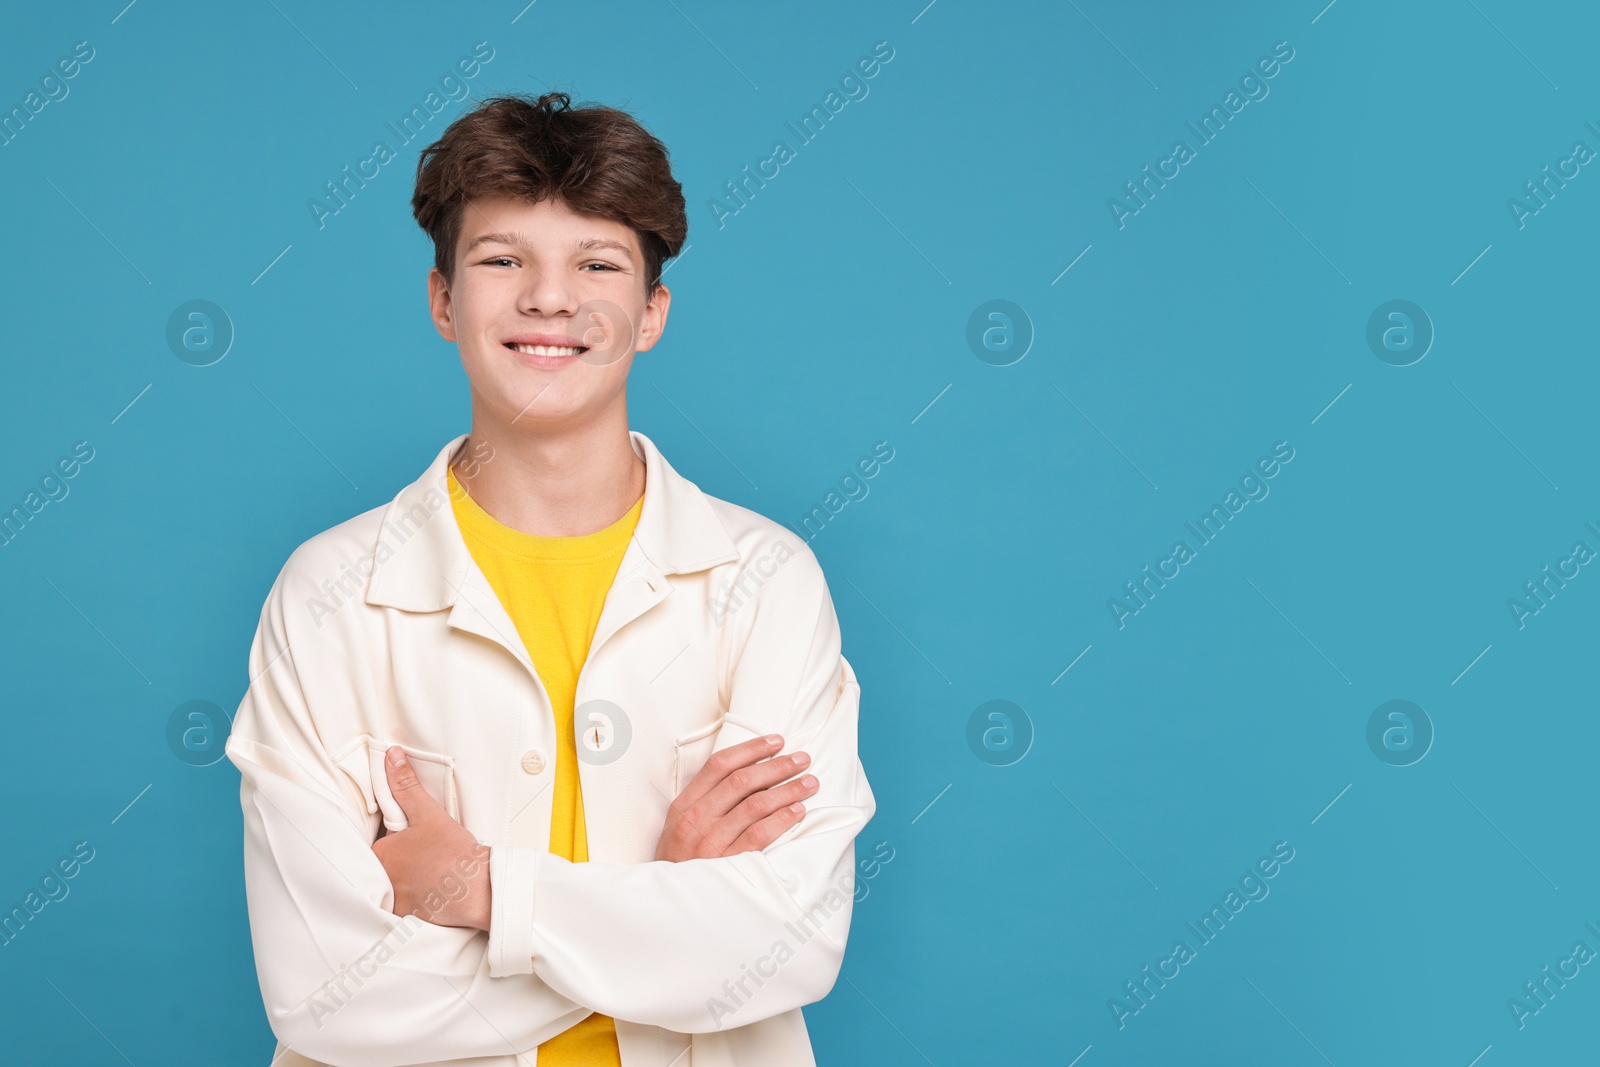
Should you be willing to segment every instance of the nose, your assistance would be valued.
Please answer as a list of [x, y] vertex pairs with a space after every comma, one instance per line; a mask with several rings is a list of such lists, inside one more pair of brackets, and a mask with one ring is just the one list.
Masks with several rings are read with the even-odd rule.
[[519, 301], [521, 310], [524, 314], [549, 316], [564, 315], [569, 316], [575, 312], [577, 300], [573, 287], [567, 282], [562, 272], [542, 269], [536, 265], [530, 265]]

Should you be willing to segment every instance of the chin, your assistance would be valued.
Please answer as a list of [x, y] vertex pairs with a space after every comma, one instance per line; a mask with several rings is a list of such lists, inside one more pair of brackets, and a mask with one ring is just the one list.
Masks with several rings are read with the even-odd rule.
[[554, 425], [564, 422], [581, 412], [582, 404], [576, 403], [559, 384], [540, 383], [531, 388], [524, 385], [507, 394], [503, 409], [507, 412], [505, 416], [508, 423], [514, 421], [519, 428], [543, 424]]

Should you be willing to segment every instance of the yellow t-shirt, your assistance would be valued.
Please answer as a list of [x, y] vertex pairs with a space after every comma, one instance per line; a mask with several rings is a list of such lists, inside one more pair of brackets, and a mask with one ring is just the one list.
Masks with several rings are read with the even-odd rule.
[[[587, 862], [588, 853], [574, 723], [575, 688], [606, 598], [642, 510], [643, 495], [624, 516], [606, 528], [587, 535], [568, 537], [535, 536], [508, 526], [493, 518], [466, 493], [451, 469], [447, 477], [454, 513], [468, 548], [516, 626], [550, 698], [555, 719], [558, 750], [555, 758], [553, 808], [549, 851], [574, 862]], [[538, 1046], [539, 1067], [622, 1067], [613, 1018], [597, 1012]]]

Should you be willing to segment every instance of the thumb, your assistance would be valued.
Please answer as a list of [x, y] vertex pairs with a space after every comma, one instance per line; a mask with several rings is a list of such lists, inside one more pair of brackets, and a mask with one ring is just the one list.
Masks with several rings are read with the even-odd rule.
[[407, 819], [408, 823], [414, 824], [443, 810], [439, 803], [425, 791], [415, 770], [410, 763], [401, 747], [393, 746], [386, 751], [385, 768], [391, 792]]

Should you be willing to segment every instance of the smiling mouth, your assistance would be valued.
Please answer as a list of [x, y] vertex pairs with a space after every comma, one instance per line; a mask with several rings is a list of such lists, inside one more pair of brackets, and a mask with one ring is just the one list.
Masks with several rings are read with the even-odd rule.
[[508, 343], [504, 346], [521, 354], [550, 357], [566, 357], [577, 356], [588, 350], [587, 346], [577, 345], [562, 346], [552, 345], [539, 345]]

